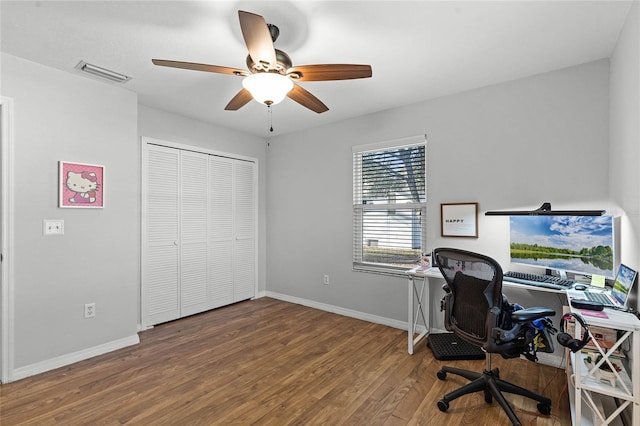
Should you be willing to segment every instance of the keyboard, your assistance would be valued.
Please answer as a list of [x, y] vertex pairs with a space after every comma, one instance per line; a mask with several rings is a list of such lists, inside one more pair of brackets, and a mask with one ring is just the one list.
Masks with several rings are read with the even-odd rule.
[[520, 284], [538, 287], [560, 290], [566, 290], [572, 288], [576, 281], [569, 279], [564, 279], [559, 277], [546, 275], [542, 275], [527, 273], [508, 271], [503, 276], [503, 280]]
[[587, 299], [594, 302], [598, 302], [603, 304], [604, 305], [610, 305], [612, 304], [610, 299], [604, 294], [595, 292], [585, 292], [584, 294]]

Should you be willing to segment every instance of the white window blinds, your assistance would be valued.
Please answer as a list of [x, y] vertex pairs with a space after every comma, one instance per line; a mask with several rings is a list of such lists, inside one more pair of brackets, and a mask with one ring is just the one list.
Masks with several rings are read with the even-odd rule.
[[374, 270], [392, 272], [409, 269], [419, 264], [426, 242], [426, 142], [423, 136], [376, 144], [353, 147], [353, 227], [354, 231], [353, 252], [353, 268], [361, 270]]

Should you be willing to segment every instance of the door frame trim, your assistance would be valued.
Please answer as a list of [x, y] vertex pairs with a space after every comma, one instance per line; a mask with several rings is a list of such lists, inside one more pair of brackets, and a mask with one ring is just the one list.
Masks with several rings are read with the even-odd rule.
[[14, 167], [14, 103], [12, 98], [1, 96], [0, 103], [1, 124], [0, 147], [1, 172], [0, 183], [1, 210], [0, 229], [1, 236], [0, 251], [2, 258], [0, 285], [0, 300], [2, 311], [0, 319], [0, 382], [7, 383], [13, 381], [14, 363], [14, 301], [13, 252], [14, 245], [13, 234], [14, 212], [14, 189], [13, 185]]

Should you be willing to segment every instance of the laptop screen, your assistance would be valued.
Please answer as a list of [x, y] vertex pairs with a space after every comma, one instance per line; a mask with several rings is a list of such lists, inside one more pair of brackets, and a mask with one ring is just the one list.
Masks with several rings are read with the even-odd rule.
[[613, 287], [611, 294], [622, 306], [626, 306], [626, 302], [636, 277], [637, 272], [623, 264], [620, 264], [616, 278]]

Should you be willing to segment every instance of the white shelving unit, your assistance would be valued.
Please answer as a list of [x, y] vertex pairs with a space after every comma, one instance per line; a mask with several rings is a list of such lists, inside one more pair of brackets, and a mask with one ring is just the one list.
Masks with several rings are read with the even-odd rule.
[[[622, 412], [631, 412], [631, 425], [640, 425], [640, 321], [635, 315], [605, 308], [603, 312], [606, 317], [601, 317], [589, 315], [578, 309], [570, 308], [571, 312], [581, 315], [588, 325], [618, 330], [620, 335], [612, 348], [607, 352], [596, 344], [596, 351], [592, 359], [594, 360], [598, 353], [602, 354], [604, 362], [612, 362], [608, 357], [617, 349], [626, 348], [631, 355], [630, 359], [621, 359], [622, 370], [616, 373], [615, 380], [611, 381], [601, 377], [597, 367], [588, 368], [584, 360], [586, 356], [583, 352], [571, 353], [567, 367], [567, 376], [573, 424], [578, 426], [599, 425], [623, 425], [622, 418]], [[583, 332], [579, 323], [576, 322], [575, 337], [580, 338]]]

